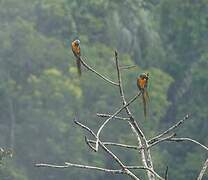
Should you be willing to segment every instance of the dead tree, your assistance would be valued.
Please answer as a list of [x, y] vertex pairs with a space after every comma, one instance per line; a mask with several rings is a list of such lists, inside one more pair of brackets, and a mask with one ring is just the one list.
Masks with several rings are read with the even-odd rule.
[[[126, 99], [122, 83], [121, 70], [125, 68], [119, 65], [119, 60], [117, 51], [115, 51], [115, 61], [118, 81], [116, 82], [111, 81], [108, 77], [103, 76], [94, 69], [87, 64], [85, 59], [80, 58], [82, 65], [90, 71], [108, 83], [118, 88], [122, 102], [122, 106], [116, 109], [113, 114], [101, 114], [97, 113], [97, 117], [107, 118], [96, 133], [94, 130], [83, 124], [76, 119], [74, 120], [75, 124], [93, 136], [94, 140], [85, 137], [85, 142], [94, 152], [98, 152], [98, 148], [102, 148], [120, 167], [119, 169], [112, 169], [94, 166], [91, 166], [66, 162], [62, 165], [42, 163], [35, 164], [36, 167], [64, 168], [72, 167], [102, 171], [107, 173], [116, 174], [121, 174], [126, 175], [135, 180], [140, 180], [140, 177], [131, 171], [137, 169], [146, 171], [147, 176], [149, 180], [154, 180], [158, 179], [163, 180], [168, 180], [168, 166], [163, 177], [157, 173], [154, 169], [153, 163], [151, 155], [151, 148], [157, 145], [162, 142], [166, 141], [170, 141], [179, 142], [188, 141], [200, 146], [205, 150], [208, 151], [208, 147], [190, 138], [182, 138], [176, 137], [176, 133], [174, 131], [178, 128], [189, 118], [188, 114], [182, 119], [172, 126], [163, 132], [152, 138], [148, 140], [143, 132], [140, 127], [139, 120], [136, 120], [130, 110], [129, 105], [135, 101], [142, 93], [140, 91], [129, 100]], [[113, 118], [124, 121], [128, 124], [135, 137], [137, 140], [137, 145], [130, 145], [112, 142], [108, 142], [100, 140], [100, 134], [104, 129], [107, 123], [109, 123]], [[136, 150], [141, 157], [142, 161], [142, 165], [138, 166], [130, 166], [120, 160], [119, 156], [116, 155], [113, 151], [108, 148], [108, 146], [117, 146], [121, 148], [125, 148], [132, 149]], [[207, 167], [207, 160], [201, 171], [198, 178], [199, 179], [202, 177]], [[120, 117], [118, 113], [125, 111], [127, 115], [127, 118]], [[132, 68], [128, 66], [127, 68]]]

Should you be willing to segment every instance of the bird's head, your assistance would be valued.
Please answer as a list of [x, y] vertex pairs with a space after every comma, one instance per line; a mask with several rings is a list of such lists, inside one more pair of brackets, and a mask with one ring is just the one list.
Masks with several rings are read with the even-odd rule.
[[80, 41], [81, 40], [77, 39], [76, 38], [75, 43], [78, 47], [80, 45]]
[[144, 79], [144, 78], [148, 79], [149, 77], [149, 73], [143, 73], [139, 75], [139, 78]]

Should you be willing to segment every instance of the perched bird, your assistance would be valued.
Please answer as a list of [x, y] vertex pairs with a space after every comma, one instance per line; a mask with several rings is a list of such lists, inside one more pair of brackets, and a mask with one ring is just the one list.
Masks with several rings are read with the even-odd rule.
[[80, 40], [76, 39], [77, 40], [72, 41], [71, 46], [72, 51], [74, 55], [76, 58], [77, 68], [79, 76], [81, 76], [81, 62], [80, 58], [81, 54], [80, 47]]
[[147, 106], [146, 108], [147, 104], [147, 101], [149, 98], [147, 90], [149, 75], [149, 73], [142, 73], [142, 75], [141, 73], [137, 79], [137, 85], [142, 94], [142, 98], [144, 107], [144, 115], [146, 119], [147, 110]]

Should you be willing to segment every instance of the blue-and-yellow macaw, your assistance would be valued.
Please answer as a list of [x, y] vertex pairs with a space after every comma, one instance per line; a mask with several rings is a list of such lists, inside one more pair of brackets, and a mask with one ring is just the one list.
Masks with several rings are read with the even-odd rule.
[[80, 40], [76, 39], [77, 40], [72, 41], [71, 46], [72, 51], [74, 55], [76, 58], [77, 68], [79, 76], [81, 76], [81, 62], [80, 58], [81, 54], [80, 47]]
[[149, 73], [143, 73], [139, 75], [137, 79], [137, 85], [142, 94], [142, 98], [144, 107], [144, 115], [146, 119], [147, 111], [147, 101], [149, 98], [147, 90], [148, 81], [149, 77]]

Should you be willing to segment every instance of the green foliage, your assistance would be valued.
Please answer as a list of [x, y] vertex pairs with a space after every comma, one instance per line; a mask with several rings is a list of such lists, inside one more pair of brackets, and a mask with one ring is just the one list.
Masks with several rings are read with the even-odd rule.
[[24, 171], [19, 168], [18, 169], [14, 167], [11, 166], [7, 167], [7, 166], [12, 164], [10, 163], [6, 163], [8, 164], [4, 164], [0, 166], [0, 178], [3, 179], [7, 179], [5, 178], [9, 179], [22, 180], [28, 180], [29, 178], [28, 179]]
[[207, 31], [207, 0], [202, 0], [198, 2], [193, 2], [189, 0], [185, 0], [182, 2], [179, 0], [174, 1], [162, 0], [159, 6], [160, 25], [161, 31], [161, 36], [168, 47], [168, 52], [169, 56], [173, 56], [176, 58], [169, 58], [170, 62], [166, 63], [166, 67], [169, 72], [176, 78], [180, 76], [183, 72], [189, 68], [191, 64], [197, 60], [205, 49], [204, 49], [207, 45], [207, 35], [206, 37]]

